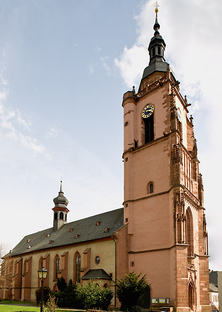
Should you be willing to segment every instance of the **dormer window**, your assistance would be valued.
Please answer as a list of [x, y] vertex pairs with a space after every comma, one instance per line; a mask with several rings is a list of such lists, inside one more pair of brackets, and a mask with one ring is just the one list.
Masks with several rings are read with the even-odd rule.
[[99, 226], [100, 225], [100, 221], [97, 221], [96, 224], [96, 226]]

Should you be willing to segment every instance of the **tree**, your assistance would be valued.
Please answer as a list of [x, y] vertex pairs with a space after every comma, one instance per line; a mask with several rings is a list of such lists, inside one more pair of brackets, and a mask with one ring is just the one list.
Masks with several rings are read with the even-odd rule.
[[7, 254], [3, 256], [3, 254], [2, 243], [0, 246], [0, 289], [2, 289], [6, 290], [6, 292], [5, 296], [11, 299], [11, 291], [13, 283], [13, 261], [10, 256], [11, 255]]
[[127, 272], [123, 277], [123, 278], [118, 280], [116, 284], [117, 288], [117, 295], [119, 300], [121, 304], [121, 310], [125, 311], [127, 310], [131, 312], [141, 311], [139, 304], [141, 299], [147, 291], [149, 286], [147, 282], [146, 281], [146, 275], [145, 275], [141, 277], [141, 274], [138, 275], [134, 272], [131, 273]]

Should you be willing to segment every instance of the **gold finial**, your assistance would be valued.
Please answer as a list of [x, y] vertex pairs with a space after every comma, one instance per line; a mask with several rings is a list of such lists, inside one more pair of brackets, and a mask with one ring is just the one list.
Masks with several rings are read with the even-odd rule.
[[155, 13], [158, 13], [159, 9], [158, 8], [159, 6], [157, 0], [152, 6], [156, 7], [155, 8]]

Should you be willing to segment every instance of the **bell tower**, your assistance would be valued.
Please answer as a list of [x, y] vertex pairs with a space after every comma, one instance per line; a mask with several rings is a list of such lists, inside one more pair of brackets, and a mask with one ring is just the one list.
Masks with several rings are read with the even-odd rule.
[[53, 201], [55, 205], [53, 209], [52, 209], [54, 212], [53, 225], [54, 231], [59, 230], [66, 222], [67, 224], [67, 215], [69, 211], [67, 207], [68, 203], [69, 203], [62, 190], [62, 181], [60, 181], [60, 190], [57, 197], [54, 198]]
[[149, 43], [149, 64], [144, 70], [137, 94], [134, 89], [123, 94], [124, 124], [124, 149], [123, 153], [124, 167], [124, 222], [128, 225], [129, 243], [128, 271], [146, 274], [147, 281], [151, 284], [151, 298], [166, 298], [177, 311], [210, 311], [208, 290], [209, 283], [207, 235], [203, 194], [202, 176], [199, 172], [199, 162], [197, 154], [197, 145], [194, 135], [193, 117], [189, 115], [187, 98], [181, 95], [179, 84], [169, 65], [165, 60], [164, 53], [166, 45], [159, 32], [160, 26], [158, 20], [158, 6], [156, 5], [155, 13], [154, 34]]

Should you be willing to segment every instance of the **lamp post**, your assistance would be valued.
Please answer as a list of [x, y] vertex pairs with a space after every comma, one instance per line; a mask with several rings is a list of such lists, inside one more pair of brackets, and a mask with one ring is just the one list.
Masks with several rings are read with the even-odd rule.
[[41, 278], [41, 305], [40, 312], [43, 312], [43, 287], [44, 279], [46, 279], [48, 273], [47, 269], [43, 268], [45, 267], [43, 265], [42, 268], [38, 270], [38, 275], [40, 280]]

